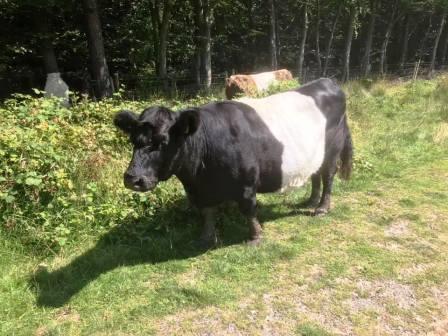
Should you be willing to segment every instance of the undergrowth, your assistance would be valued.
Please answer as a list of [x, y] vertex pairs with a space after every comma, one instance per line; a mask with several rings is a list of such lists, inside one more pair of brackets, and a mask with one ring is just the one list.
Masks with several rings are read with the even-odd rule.
[[[112, 120], [115, 113], [124, 108], [139, 111], [150, 105], [165, 105], [177, 110], [194, 105], [199, 105], [219, 97], [198, 97], [188, 101], [156, 99], [149, 101], [123, 101], [119, 95], [112, 99], [96, 102], [81, 100], [75, 102], [72, 108], [63, 108], [56, 99], [35, 98], [24, 95], [17, 95], [0, 106], [0, 122], [2, 129], [0, 136], [0, 202], [1, 230], [10, 238], [19, 240], [24, 246], [37, 253], [57, 252], [60, 248], [89, 236], [104, 233], [120, 224], [139, 220], [140, 224], [130, 225], [129, 230], [135, 234], [149, 229], [170, 231], [177, 212], [154, 219], [155, 211], [174, 205], [176, 209], [187, 208], [182, 188], [175, 180], [160, 184], [154, 192], [146, 194], [131, 193], [122, 186], [122, 175], [130, 158], [131, 150], [126, 138], [113, 127]], [[354, 173], [358, 177], [352, 185], [368, 184], [380, 175], [397, 176], [403, 168], [423, 163], [440, 154], [446, 143], [447, 133], [443, 127], [448, 121], [448, 78], [442, 77], [432, 81], [421, 80], [392, 86], [389, 82], [354, 82], [346, 86], [348, 97], [348, 111], [352, 130], [355, 135], [355, 150]], [[264, 95], [297, 87], [296, 80], [271, 87]], [[403, 120], [398, 129], [396, 120]], [[369, 132], [374, 127], [376, 132]]]

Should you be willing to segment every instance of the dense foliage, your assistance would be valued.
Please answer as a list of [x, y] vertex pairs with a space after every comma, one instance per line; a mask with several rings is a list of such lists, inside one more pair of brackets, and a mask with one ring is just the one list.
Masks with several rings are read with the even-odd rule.
[[[72, 240], [90, 232], [102, 232], [124, 221], [142, 217], [151, 222], [154, 211], [170, 202], [179, 201], [183, 188], [177, 183], [163, 184], [152, 193], [146, 194], [133, 193], [122, 187], [122, 176], [131, 152], [126, 138], [113, 127], [112, 120], [114, 113], [124, 108], [139, 111], [150, 105], [167, 105], [175, 109], [191, 105], [196, 105], [218, 98], [211, 96], [192, 99], [187, 103], [176, 100], [167, 101], [154, 98], [149, 102], [139, 102], [123, 101], [117, 93], [114, 98], [95, 103], [87, 100], [77, 101], [71, 109], [63, 108], [57, 99], [34, 98], [30, 96], [17, 94], [14, 98], [6, 101], [0, 108], [0, 121], [2, 128], [0, 135], [0, 214], [4, 229], [11, 231], [27, 245], [42, 248], [57, 248]], [[295, 80], [272, 88], [266, 94], [298, 85]], [[154, 223], [155, 227], [166, 230], [169, 220], [163, 223]], [[149, 224], [142, 221], [141, 230]], [[137, 227], [131, 226], [130, 231]]]
[[[188, 91], [216, 83], [222, 84], [225, 73], [240, 72], [254, 72], [285, 66], [304, 80], [324, 75], [345, 79], [377, 73], [384, 74], [390, 72], [412, 75], [415, 63], [428, 64], [429, 74], [446, 64], [448, 45], [448, 30], [446, 26], [447, 0], [356, 0], [332, 1], [310, 0], [221, 0], [217, 1], [201, 0], [180, 1], [170, 0], [106, 1], [100, 0], [66, 1], [62, 4], [52, 0], [26, 1], [2, 0], [0, 15], [0, 44], [4, 46], [0, 51], [0, 98], [15, 92], [30, 92], [32, 87], [42, 88], [47, 72], [60, 70], [72, 90], [93, 94], [91, 88], [99, 80], [95, 75], [97, 64], [92, 61], [99, 46], [103, 45], [109, 72], [116, 79], [115, 84], [125, 84], [129, 91], [139, 89], [137, 94], [155, 90], [174, 90], [174, 84], [166, 82], [176, 77], [176, 87]], [[89, 7], [97, 4], [99, 19], [96, 23], [103, 32], [95, 47], [87, 40], [93, 24], [85, 18]]]
[[18, 95], [13, 99], [7, 100], [0, 110], [2, 129], [0, 137], [0, 210], [3, 227], [16, 233], [26, 245], [51, 248], [64, 245], [68, 237], [72, 237], [93, 230], [101, 232], [127, 217], [132, 216], [150, 215], [154, 208], [161, 206], [171, 198], [176, 196], [175, 187], [161, 188], [151, 195], [139, 195], [128, 192], [121, 186], [120, 177], [125, 167], [130, 150], [124, 138], [119, 136], [111, 122], [113, 113], [125, 105], [129, 108], [140, 109], [142, 105], [130, 102], [120, 103], [117, 98], [96, 103], [85, 101], [80, 102], [72, 109], [62, 108], [57, 100]]

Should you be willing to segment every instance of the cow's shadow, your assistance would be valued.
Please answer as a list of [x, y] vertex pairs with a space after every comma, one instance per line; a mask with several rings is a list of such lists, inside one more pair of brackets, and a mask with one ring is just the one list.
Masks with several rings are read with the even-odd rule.
[[[74, 259], [68, 264], [50, 272], [45, 265], [41, 265], [37, 271], [30, 277], [30, 284], [35, 290], [37, 294], [37, 306], [60, 307], [67, 303], [72, 297], [87, 285], [101, 275], [118, 267], [135, 265], [160, 263], [171, 260], [187, 259], [207, 252], [196, 243], [200, 233], [200, 225], [201, 219], [197, 210], [189, 208], [186, 201], [182, 199], [158, 211], [150, 217], [126, 220], [103, 235], [93, 247]], [[218, 248], [235, 244], [242, 244], [248, 237], [248, 228], [243, 217], [239, 213], [237, 206], [227, 205], [220, 209], [218, 220], [219, 241]], [[273, 205], [267, 203], [260, 206], [259, 219], [264, 222], [298, 213], [289, 206], [280, 210]], [[169, 221], [169, 225], [159, 225]]]

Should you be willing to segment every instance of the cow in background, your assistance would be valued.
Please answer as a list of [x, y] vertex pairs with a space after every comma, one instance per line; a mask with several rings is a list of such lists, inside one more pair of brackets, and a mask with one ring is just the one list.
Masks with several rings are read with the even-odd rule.
[[285, 69], [273, 71], [256, 74], [248, 75], [233, 75], [226, 79], [226, 87], [225, 91], [227, 99], [232, 99], [238, 94], [243, 94], [246, 96], [252, 96], [269, 88], [269, 86], [278, 82], [293, 79], [291, 72]]

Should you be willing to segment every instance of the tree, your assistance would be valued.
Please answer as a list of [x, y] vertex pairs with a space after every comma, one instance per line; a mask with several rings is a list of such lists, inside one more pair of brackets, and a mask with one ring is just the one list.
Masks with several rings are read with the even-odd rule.
[[35, 20], [38, 30], [41, 43], [40, 49], [42, 54], [44, 66], [46, 74], [45, 92], [45, 96], [49, 97], [52, 96], [62, 98], [62, 104], [68, 107], [69, 103], [69, 89], [67, 85], [63, 80], [60, 75], [58, 64], [53, 44], [54, 36], [51, 34], [52, 28], [51, 20], [52, 16], [51, 10], [45, 7], [36, 8], [36, 13]]
[[446, 65], [446, 61], [448, 49], [448, 31], [446, 28], [445, 30], [445, 37], [443, 40], [443, 46], [441, 47], [440, 64], [445, 67]]
[[429, 76], [432, 77], [434, 73], [436, 60], [437, 53], [440, 40], [441, 37], [445, 26], [447, 13], [447, 9], [444, 9], [441, 19], [436, 37], [433, 48], [432, 53], [431, 64], [430, 62]]
[[[191, 0], [187, 1], [169, 0], [110, 0], [106, 1], [82, 0], [83, 7], [73, 0], [64, 2], [53, 0], [3, 0], [0, 19], [0, 96], [4, 97], [13, 92], [30, 92], [30, 88], [41, 86], [48, 74], [60, 72], [72, 89], [86, 92], [94, 86], [94, 96], [102, 97], [112, 94], [112, 82], [109, 76], [109, 69], [120, 73], [120, 82], [131, 91], [143, 92], [146, 97], [149, 93], [168, 87], [165, 79], [162, 87], [159, 78], [167, 79], [171, 73], [176, 77], [177, 86], [188, 91], [211, 86], [212, 72], [250, 72], [263, 71], [268, 64], [275, 68], [281, 59], [282, 66], [297, 70], [302, 82], [317, 74], [346, 80], [353, 76], [353, 68], [358, 60], [363, 76], [373, 75], [372, 64], [376, 61], [384, 74], [393, 56], [403, 71], [404, 64], [413, 57], [432, 63], [431, 72], [446, 61], [448, 50], [448, 34], [443, 16], [447, 0], [300, 0]], [[305, 66], [312, 67], [309, 78], [304, 78]], [[330, 73], [329, 67], [334, 65], [337, 71]], [[102, 8], [98, 14], [98, 3]]]
[[207, 89], [211, 88], [212, 76], [211, 44], [211, 29], [213, 18], [213, 8], [210, 4], [210, 0], [192, 0], [192, 4], [194, 9], [194, 16], [197, 29], [197, 59], [200, 63], [198, 70], [200, 74], [200, 82]]
[[428, 19], [428, 25], [424, 35], [420, 42], [420, 46], [418, 50], [417, 57], [417, 62], [420, 63], [421, 63], [425, 53], [425, 49], [426, 43], [428, 39], [432, 29], [433, 24], [432, 23], [433, 18], [433, 14], [431, 13]]
[[378, 0], [370, 0], [370, 10], [368, 30], [365, 45], [364, 53], [361, 66], [363, 76], [368, 76], [371, 70], [370, 58], [371, 54], [373, 38], [377, 13]]
[[320, 4], [319, 0], [316, 0], [316, 30], [315, 34], [316, 52], [316, 58], [319, 76], [322, 72], [322, 65], [320, 53], [320, 8]]
[[343, 7], [343, 3], [340, 3], [338, 6], [337, 12], [333, 22], [329, 38], [326, 46], [325, 59], [322, 75], [326, 77], [327, 73], [332, 46], [335, 33], [338, 21]]
[[299, 54], [298, 61], [298, 75], [299, 79], [302, 79], [303, 75], [304, 56], [305, 54], [305, 45], [306, 43], [309, 24], [308, 17], [308, 4], [309, 3], [305, 2], [302, 8], [303, 10], [303, 17], [302, 22], [303, 22], [301, 39], [300, 40]]
[[277, 57], [278, 53], [277, 48], [277, 28], [276, 11], [275, 0], [269, 0], [270, 14], [270, 46], [271, 64], [271, 68], [275, 70], [278, 68], [278, 62]]
[[385, 74], [385, 65], [386, 61], [387, 49], [391, 36], [394, 25], [395, 24], [397, 20], [396, 16], [398, 5], [398, 0], [394, 0], [392, 7], [390, 11], [390, 16], [387, 27], [384, 39], [382, 45], [380, 55], [380, 74], [383, 75]]
[[410, 35], [411, 15], [412, 14], [407, 13], [405, 20], [403, 34], [402, 39], [402, 43], [400, 61], [399, 67], [400, 71], [403, 71], [407, 58], [408, 48]]
[[349, 19], [346, 32], [346, 36], [344, 52], [344, 61], [343, 66], [342, 81], [348, 81], [350, 76], [349, 74], [350, 66], [350, 59], [351, 49], [356, 20], [358, 13], [357, 3], [349, 3]]
[[86, 20], [89, 51], [90, 55], [91, 69], [92, 76], [95, 82], [94, 89], [96, 97], [100, 99], [106, 97], [110, 97], [113, 93], [113, 86], [108, 67], [105, 55], [104, 45], [101, 24], [96, 0], [83, 0], [83, 6]]
[[156, 70], [157, 74], [164, 82], [165, 88], [167, 84], [165, 80], [167, 77], [167, 51], [168, 35], [171, 19], [173, 8], [175, 4], [174, 0], [165, 0], [161, 1], [157, 0], [150, 0], [150, 8], [152, 33], [154, 46], [156, 63]]

